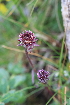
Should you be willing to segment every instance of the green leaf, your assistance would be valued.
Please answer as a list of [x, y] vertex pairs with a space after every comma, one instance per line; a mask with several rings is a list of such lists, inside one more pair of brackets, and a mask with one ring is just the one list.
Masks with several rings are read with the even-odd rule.
[[9, 75], [7, 71], [5, 69], [1, 68], [0, 69], [0, 93], [4, 93], [7, 92], [8, 88], [8, 81]]
[[67, 105], [70, 105], [70, 98], [68, 99], [67, 100]]
[[[12, 94], [16, 93], [15, 92], [15, 90], [12, 90], [8, 92], [9, 93], [4, 94], [1, 100], [6, 103], [8, 103], [10, 101], [14, 100], [14, 97], [12, 97]], [[11, 97], [10, 98], [10, 96], [11, 96]]]
[[8, 89], [8, 83], [7, 79], [3, 78], [0, 78], [0, 93], [6, 93]]
[[24, 76], [20, 75], [16, 75], [18, 76], [11, 76], [10, 81], [9, 79], [9, 84], [11, 89], [16, 87], [20, 85], [24, 82], [26, 78], [24, 74]]
[[9, 75], [8, 70], [7, 72], [4, 68], [0, 68], [0, 78], [4, 78], [7, 79], [9, 78]]
[[14, 65], [13, 63], [9, 63], [8, 67], [8, 71], [13, 74], [20, 74], [24, 72], [25, 70], [25, 68], [22, 68], [22, 66], [21, 62], [19, 63], [18, 63]]
[[0, 105], [5, 105], [5, 103], [1, 102], [0, 101]]
[[19, 91], [21, 92], [16, 93], [16, 90], [12, 90], [8, 92], [9, 93], [4, 94], [1, 100], [2, 101], [6, 103], [13, 102], [20, 102], [20, 103], [24, 101], [25, 101], [25, 96], [26, 92], [25, 91], [23, 92]]

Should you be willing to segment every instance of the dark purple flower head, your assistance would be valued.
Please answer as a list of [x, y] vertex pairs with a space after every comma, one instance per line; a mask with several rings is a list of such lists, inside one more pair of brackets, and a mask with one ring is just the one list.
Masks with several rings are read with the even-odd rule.
[[49, 80], [49, 78], [48, 78], [50, 74], [49, 72], [42, 69], [43, 70], [38, 70], [37, 75], [40, 82], [44, 83], [48, 82], [46, 81]]
[[36, 41], [39, 39], [35, 39], [37, 38], [33, 35], [35, 34], [31, 32], [33, 31], [28, 30], [30, 31], [26, 31], [25, 29], [25, 31], [19, 34], [19, 39], [17, 40], [21, 43], [17, 46], [23, 46], [28, 50], [26, 51], [31, 51], [34, 47], [35, 46], [40, 46], [36, 44]]

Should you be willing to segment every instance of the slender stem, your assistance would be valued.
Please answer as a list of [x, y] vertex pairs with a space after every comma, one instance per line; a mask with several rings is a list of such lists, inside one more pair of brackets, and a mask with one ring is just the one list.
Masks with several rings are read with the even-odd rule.
[[34, 66], [28, 54], [27, 48], [26, 51], [25, 49], [26, 55], [32, 68], [33, 70]]
[[34, 71], [34, 66], [28, 54], [27, 48], [26, 51], [25, 49], [26, 55], [32, 68], [32, 74], [31, 72], [32, 76], [32, 82], [34, 85], [34, 73], [35, 69]]
[[31, 73], [32, 77], [32, 82], [34, 85], [34, 71], [33, 69]]
[[48, 105], [50, 101], [54, 98], [57, 93], [55, 93], [49, 100], [46, 104], [47, 105]]
[[65, 93], [64, 100], [64, 105], [66, 105], [66, 90], [67, 88], [65, 86], [64, 95]]

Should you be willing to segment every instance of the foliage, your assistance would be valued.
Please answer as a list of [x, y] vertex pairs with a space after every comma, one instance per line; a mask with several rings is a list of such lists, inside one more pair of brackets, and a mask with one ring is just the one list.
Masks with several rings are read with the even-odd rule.
[[[65, 104], [70, 105], [70, 93], [69, 89], [70, 85], [70, 64], [67, 59], [67, 52], [65, 48], [65, 37], [63, 31], [63, 23], [61, 13], [61, 1], [59, 0], [0, 0], [0, 49], [0, 76], [0, 105], [24, 105], [51, 105], [67, 105]], [[32, 69], [31, 69], [24, 52], [24, 49], [21, 47], [17, 47], [18, 41], [18, 34], [25, 30], [30, 30], [35, 33], [36, 37], [40, 40], [37, 41], [40, 46], [33, 49], [33, 53], [30, 55], [35, 66], [36, 70], [36, 71], [42, 69], [49, 70], [50, 74], [50, 80], [46, 83], [48, 84], [42, 84], [38, 81], [36, 73], [35, 74], [35, 84], [32, 84], [32, 80], [31, 73]]]

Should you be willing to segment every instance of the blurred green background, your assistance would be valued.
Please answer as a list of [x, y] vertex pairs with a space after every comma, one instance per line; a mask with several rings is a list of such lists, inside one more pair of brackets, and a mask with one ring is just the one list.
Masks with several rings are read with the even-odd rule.
[[[67, 51], [66, 53], [64, 42], [65, 44], [65, 38], [63, 41], [64, 36], [64, 32], [63, 23], [61, 12], [61, 0], [0, 0], [0, 105], [70, 105], [70, 100], [69, 98], [70, 94], [69, 87], [70, 82], [69, 78], [70, 72], [70, 64], [67, 59]], [[50, 80], [48, 81], [48, 85], [42, 84], [40, 84], [35, 73], [35, 82], [34, 86], [32, 83], [31, 70], [32, 70], [27, 59], [25, 55], [25, 53], [23, 53], [24, 48], [22, 47], [18, 47], [18, 34], [25, 30], [30, 30], [35, 33], [35, 35], [38, 39], [37, 43], [41, 46], [33, 48], [33, 51], [35, 53], [30, 55], [30, 56], [34, 65], [36, 69], [37, 70], [42, 69], [49, 70], [51, 74], [50, 76]], [[64, 103], [67, 102], [67, 104]]]

